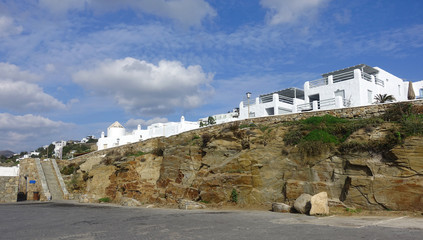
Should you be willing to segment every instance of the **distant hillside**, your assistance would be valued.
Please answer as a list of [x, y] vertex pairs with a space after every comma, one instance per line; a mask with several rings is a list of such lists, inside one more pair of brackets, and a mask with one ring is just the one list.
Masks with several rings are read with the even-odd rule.
[[0, 152], [0, 156], [3, 156], [8, 158], [14, 155], [15, 153], [11, 151], [7, 150], [3, 150], [1, 151]]

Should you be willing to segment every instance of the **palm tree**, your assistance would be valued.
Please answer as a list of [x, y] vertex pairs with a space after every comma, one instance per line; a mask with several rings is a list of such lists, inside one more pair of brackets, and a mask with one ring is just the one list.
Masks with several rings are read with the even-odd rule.
[[375, 102], [376, 104], [380, 103], [384, 103], [396, 101], [395, 97], [393, 95], [383, 94], [376, 94], [374, 98], [377, 101]]

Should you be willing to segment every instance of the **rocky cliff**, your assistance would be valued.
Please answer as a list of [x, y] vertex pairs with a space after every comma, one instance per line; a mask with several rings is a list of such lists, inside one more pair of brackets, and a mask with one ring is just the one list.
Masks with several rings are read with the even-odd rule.
[[[358, 123], [356, 119], [332, 124], [321, 122], [316, 125], [307, 125], [299, 121], [289, 121], [273, 118], [265, 118], [209, 127], [166, 138], [157, 138], [112, 149], [96, 152], [79, 158], [70, 163], [74, 173], [68, 177], [69, 190], [74, 193], [84, 195], [87, 201], [96, 201], [100, 198], [107, 197], [118, 203], [123, 199], [132, 198], [144, 203], [155, 203], [159, 204], [176, 203], [180, 198], [209, 203], [223, 204], [232, 200], [235, 193], [238, 204], [269, 204], [273, 202], [284, 202], [290, 204], [303, 193], [315, 194], [324, 191], [328, 193], [329, 198], [340, 200], [350, 206], [366, 209], [423, 210], [423, 138], [420, 134], [408, 135], [400, 133], [401, 125], [379, 119]], [[313, 139], [314, 128], [330, 133], [329, 138], [319, 132], [321, 139]], [[305, 119], [313, 115], [304, 114], [301, 118]]]

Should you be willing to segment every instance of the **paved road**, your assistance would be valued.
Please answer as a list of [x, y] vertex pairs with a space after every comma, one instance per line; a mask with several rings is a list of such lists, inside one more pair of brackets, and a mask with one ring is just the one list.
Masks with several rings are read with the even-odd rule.
[[40, 203], [33, 203], [5, 204], [0, 204], [0, 239], [99, 239], [103, 240], [110, 239], [258, 239], [262, 240], [269, 239], [399, 239], [423, 239], [423, 218], [415, 218], [399, 217], [395, 218], [375, 217], [339, 217], [333, 216], [320, 218], [294, 214], [287, 214], [257, 211], [232, 211], [200, 210], [190, 211], [169, 209], [136, 208], [118, 207], [107, 205], [94, 205], [52, 202]]

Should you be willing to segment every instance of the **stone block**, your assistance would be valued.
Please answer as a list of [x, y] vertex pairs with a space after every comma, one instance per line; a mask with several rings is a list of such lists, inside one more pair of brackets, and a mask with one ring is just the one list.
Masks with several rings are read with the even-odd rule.
[[311, 215], [329, 215], [328, 196], [326, 192], [321, 192], [317, 194], [312, 196], [310, 200], [311, 205], [310, 214]]

